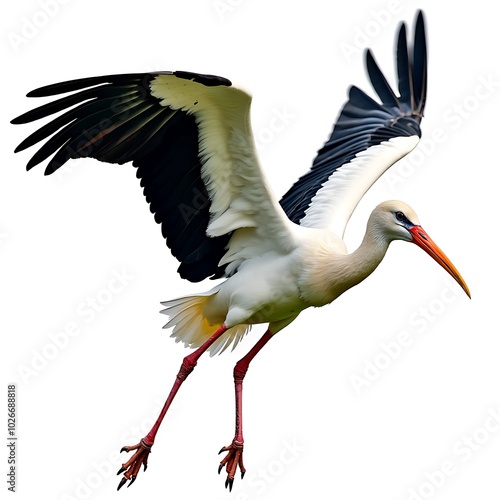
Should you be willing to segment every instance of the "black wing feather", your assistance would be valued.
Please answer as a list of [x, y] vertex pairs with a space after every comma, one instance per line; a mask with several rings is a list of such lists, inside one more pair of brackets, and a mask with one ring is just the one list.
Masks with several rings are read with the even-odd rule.
[[422, 114], [425, 106], [427, 87], [427, 49], [425, 39], [425, 26], [422, 12], [418, 13], [415, 31], [414, 53], [412, 70], [414, 94], [415, 94], [417, 111]]
[[[16, 149], [16, 153], [47, 139], [26, 165], [28, 170], [51, 156], [45, 171], [46, 175], [53, 173], [71, 158], [90, 157], [106, 162], [122, 164], [132, 161], [147, 201], [172, 253], [181, 262], [178, 271], [182, 277], [194, 281], [200, 281], [208, 277], [221, 277], [225, 270], [217, 265], [224, 254], [231, 234], [208, 239], [206, 232], [210, 216], [210, 202], [207, 190], [201, 178], [201, 163], [198, 152], [198, 128], [194, 116], [160, 105], [159, 100], [151, 95], [149, 82], [160, 73], [112, 75], [74, 80], [46, 86], [28, 93], [29, 97], [43, 97], [75, 92], [32, 110], [14, 119], [12, 123], [27, 123], [64, 111], [27, 138]], [[232, 84], [224, 78], [185, 72], [168, 73], [169, 74], [210, 86]]]
[[415, 104], [413, 101], [413, 83], [408, 55], [407, 38], [406, 31], [406, 27], [403, 23], [399, 32], [396, 51], [397, 63], [398, 89], [401, 97], [401, 102], [406, 105], [405, 111], [407, 112], [415, 108]]
[[369, 77], [373, 87], [381, 99], [384, 106], [397, 108], [401, 109], [401, 104], [376, 62], [371, 51], [369, 49], [366, 53], [366, 65]]

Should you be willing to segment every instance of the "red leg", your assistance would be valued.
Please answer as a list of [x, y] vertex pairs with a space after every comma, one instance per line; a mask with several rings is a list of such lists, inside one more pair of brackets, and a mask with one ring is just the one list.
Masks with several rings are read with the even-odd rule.
[[137, 450], [128, 462], [123, 464], [117, 474], [118, 475], [125, 472], [118, 487], [118, 490], [130, 479], [129, 487], [137, 477], [141, 464], [144, 466], [145, 471], [147, 467], [147, 460], [157, 432], [177, 392], [184, 381], [193, 370], [196, 365], [199, 358], [219, 337], [225, 333], [227, 329], [224, 323], [206, 342], [191, 354], [184, 358], [178, 374], [171, 390], [158, 418], [148, 434], [142, 439], [139, 444], [132, 446], [125, 446], [120, 450], [128, 452], [133, 450]]
[[236, 410], [235, 417], [235, 436], [231, 444], [222, 448], [219, 453], [228, 452], [220, 463], [218, 471], [220, 473], [223, 467], [226, 466], [227, 477], [225, 485], [231, 492], [235, 475], [238, 465], [241, 471], [241, 478], [243, 478], [246, 471], [244, 467], [242, 458], [244, 441], [243, 436], [242, 405], [242, 389], [243, 381], [251, 361], [267, 342], [272, 338], [273, 334], [268, 330], [248, 353], [241, 360], [236, 363], [233, 373], [234, 377]]

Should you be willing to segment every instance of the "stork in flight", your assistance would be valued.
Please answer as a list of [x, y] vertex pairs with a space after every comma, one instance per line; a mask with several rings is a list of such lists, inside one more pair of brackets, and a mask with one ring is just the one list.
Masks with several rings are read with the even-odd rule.
[[413, 45], [408, 48], [405, 24], [398, 29], [396, 57], [399, 97], [393, 92], [369, 51], [365, 54], [368, 76], [382, 103], [377, 103], [354, 85], [328, 140], [319, 151], [310, 170], [278, 201], [272, 192], [259, 165], [250, 123], [250, 96], [221, 77], [179, 71], [142, 74], [125, 74], [79, 79], [42, 87], [29, 93], [28, 97], [66, 96], [32, 110], [11, 121], [17, 124], [31, 122], [63, 111], [18, 145], [16, 152], [48, 139], [27, 163], [28, 170], [50, 157], [44, 173], [51, 174], [71, 158], [90, 157], [109, 163], [133, 163], [148, 203], [173, 255], [180, 261], [179, 276], [195, 283], [207, 278], [227, 278], [206, 292], [163, 302], [173, 337], [195, 351], [185, 357], [161, 413], [149, 433], [136, 445], [122, 447], [122, 451], [135, 452], [117, 473], [124, 473], [118, 488], [134, 482], [142, 465], [146, 470], [148, 457], [161, 423], [177, 391], [205, 351], [213, 355], [239, 343], [254, 324], [268, 323], [268, 330], [235, 367], [236, 425], [234, 440], [220, 451], [226, 453], [218, 468], [227, 470], [226, 486], [231, 490], [238, 467], [243, 478], [242, 384], [250, 362], [265, 344], [307, 308], [326, 305], [370, 275], [382, 260], [392, 240], [411, 241], [424, 250], [450, 274], [470, 297], [469, 289], [455, 267], [421, 227], [415, 211], [402, 201], [385, 201], [372, 210], [360, 248], [349, 254], [342, 239], [349, 217], [364, 194], [389, 167], [417, 146], [425, 103], [427, 74], [425, 30], [422, 12], [417, 13]]

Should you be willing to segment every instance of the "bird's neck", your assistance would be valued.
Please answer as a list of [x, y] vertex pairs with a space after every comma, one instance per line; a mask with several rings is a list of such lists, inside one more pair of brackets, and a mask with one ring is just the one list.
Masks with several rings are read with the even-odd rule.
[[382, 261], [388, 248], [390, 241], [376, 230], [374, 226], [369, 223], [363, 239], [359, 247], [353, 253], [346, 255], [346, 264], [349, 269], [350, 277], [352, 281], [352, 286], [356, 285], [370, 275]]
[[373, 272], [383, 259], [389, 245], [390, 241], [381, 235], [373, 225], [369, 223], [363, 239], [359, 247], [352, 253], [341, 253], [333, 251], [316, 252], [315, 262], [313, 266], [314, 270], [310, 268], [308, 273], [309, 277], [307, 285], [303, 290], [308, 290], [304, 297], [312, 306], [321, 306], [331, 302], [347, 290], [361, 282]]

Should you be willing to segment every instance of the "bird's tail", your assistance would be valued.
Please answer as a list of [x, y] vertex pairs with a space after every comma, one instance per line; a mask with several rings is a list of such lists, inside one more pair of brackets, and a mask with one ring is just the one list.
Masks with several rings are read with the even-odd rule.
[[[169, 316], [169, 321], [165, 324], [163, 328], [173, 328], [171, 336], [177, 342], [182, 341], [186, 347], [197, 348], [209, 339], [223, 323], [213, 323], [209, 321], [204, 313], [205, 306], [208, 300], [218, 292], [207, 292], [209, 293], [186, 296], [160, 303], [166, 308], [159, 312]], [[229, 329], [216, 341], [211, 346], [208, 350], [211, 356], [222, 352], [233, 343], [233, 349], [250, 329], [250, 325], [242, 324]]]

